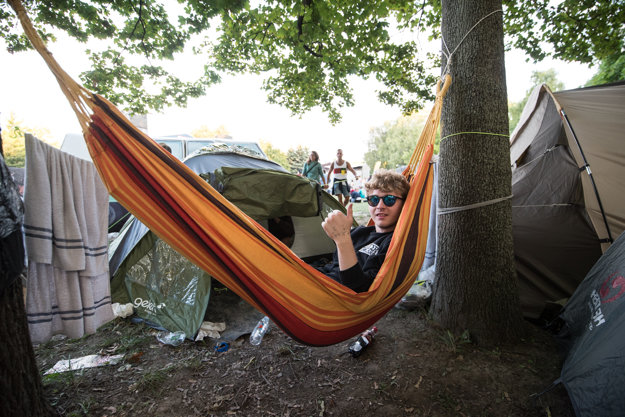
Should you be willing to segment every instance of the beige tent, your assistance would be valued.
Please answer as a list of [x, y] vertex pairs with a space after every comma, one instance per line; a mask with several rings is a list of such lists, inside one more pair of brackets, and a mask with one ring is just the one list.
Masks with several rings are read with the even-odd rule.
[[625, 230], [625, 82], [553, 93], [546, 86], [537, 87], [529, 98], [518, 125], [511, 137], [513, 229], [516, 263], [522, 307], [527, 318], [539, 318], [547, 303], [569, 298], [600, 255]]

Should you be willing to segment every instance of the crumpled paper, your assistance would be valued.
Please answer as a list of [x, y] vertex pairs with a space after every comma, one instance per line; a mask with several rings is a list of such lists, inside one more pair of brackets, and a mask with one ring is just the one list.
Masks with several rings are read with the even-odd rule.
[[200, 341], [207, 337], [213, 338], [218, 340], [221, 336], [219, 332], [223, 332], [226, 328], [226, 324], [224, 322], [216, 323], [206, 321], [202, 323], [202, 324], [194, 341]]
[[133, 304], [131, 303], [123, 304], [123, 305], [119, 303], [113, 303], [112, 305], [112, 309], [115, 317], [120, 317], [124, 318], [129, 316], [133, 314], [134, 312]]
[[79, 358], [58, 361], [53, 367], [44, 373], [44, 375], [76, 370], [86, 368], [97, 367], [105, 365], [114, 365], [118, 363], [122, 360], [124, 355], [120, 354], [111, 356], [105, 355], [89, 355]]

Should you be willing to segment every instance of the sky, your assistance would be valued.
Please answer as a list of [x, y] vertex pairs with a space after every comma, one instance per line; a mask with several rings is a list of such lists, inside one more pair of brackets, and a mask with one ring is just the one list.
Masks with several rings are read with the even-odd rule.
[[[319, 152], [321, 162], [331, 162], [338, 148], [343, 149], [345, 159], [354, 164], [363, 163], [371, 128], [397, 119], [401, 114], [398, 108], [383, 105], [376, 98], [376, 82], [372, 80], [357, 80], [353, 83], [355, 106], [344, 110], [342, 122], [333, 126], [321, 111], [314, 110], [301, 116], [292, 116], [289, 111], [279, 106], [267, 103], [265, 93], [261, 90], [262, 76], [241, 75], [224, 77], [222, 83], [207, 90], [206, 96], [190, 100], [187, 108], [170, 108], [162, 113], [148, 115], [148, 134], [153, 137], [190, 132], [203, 126], [213, 130], [223, 125], [235, 140], [266, 141], [285, 152], [300, 145]], [[80, 125], [54, 77], [41, 57], [35, 52], [26, 52], [12, 55], [6, 52], [5, 44], [0, 40], [0, 119], [3, 129], [11, 113], [26, 126], [37, 128], [47, 128], [51, 133], [49, 140], [61, 143], [66, 133], [80, 133]], [[581, 64], [569, 64], [548, 60], [537, 64], [527, 63], [522, 53], [506, 53], [506, 74], [508, 82], [508, 98], [510, 102], [520, 101], [531, 86], [530, 78], [533, 71], [544, 71], [553, 67], [566, 89], [581, 87], [596, 71]], [[83, 45], [70, 41], [63, 41], [48, 46], [61, 66], [77, 81], [80, 72], [88, 68], [88, 62], [82, 52]], [[202, 71], [202, 63], [198, 58], [185, 57], [175, 60], [174, 65], [198, 71]]]

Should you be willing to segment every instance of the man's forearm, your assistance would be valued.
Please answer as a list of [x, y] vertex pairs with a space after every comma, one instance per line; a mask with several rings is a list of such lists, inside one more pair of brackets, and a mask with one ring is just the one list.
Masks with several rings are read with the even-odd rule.
[[352, 267], [358, 263], [358, 261], [351, 237], [348, 235], [346, 239], [343, 239], [335, 241], [337, 248], [337, 254], [339, 265], [339, 270], [343, 271]]

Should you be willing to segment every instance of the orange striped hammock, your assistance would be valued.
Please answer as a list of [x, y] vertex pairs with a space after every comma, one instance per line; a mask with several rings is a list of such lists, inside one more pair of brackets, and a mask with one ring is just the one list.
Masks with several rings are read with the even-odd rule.
[[405, 173], [411, 185], [385, 260], [368, 292], [357, 293], [326, 276], [304, 262], [265, 229], [228, 201], [196, 174], [135, 127], [112, 103], [80, 86], [61, 69], [33, 28], [18, 0], [9, 0], [21, 21], [27, 35], [53, 72], [80, 122], [91, 157], [111, 195], [168, 244], [270, 318], [293, 339], [312, 346], [330, 345], [349, 339], [369, 327], [384, 315], [405, 295], [416, 279], [424, 258], [427, 237], [433, 174], [430, 163], [444, 95], [450, 84], [449, 78], [437, 87], [437, 98]]

